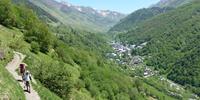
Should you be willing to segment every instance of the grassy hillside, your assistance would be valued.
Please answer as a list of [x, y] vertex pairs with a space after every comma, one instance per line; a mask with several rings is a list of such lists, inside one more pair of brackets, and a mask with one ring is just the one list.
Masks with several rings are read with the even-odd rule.
[[142, 49], [134, 50], [140, 54], [148, 56], [147, 61], [147, 65], [153, 66], [162, 73], [168, 74], [168, 78], [178, 83], [183, 85], [187, 85], [188, 87], [193, 86], [197, 88], [192, 88], [194, 92], [196, 92], [199, 96], [200, 78], [200, 74], [198, 70], [200, 69], [199, 60], [199, 32], [200, 34], [199, 27], [199, 14], [200, 2], [197, 1], [178, 8], [168, 13], [157, 16], [145, 22], [139, 26], [135, 29], [126, 33], [119, 35], [119, 38], [124, 41], [128, 41], [131, 44], [136, 44], [138, 45], [142, 43], [147, 42], [147, 46]]
[[[192, 1], [195, 1], [195, 0], [162, 0], [156, 4], [157, 4], [153, 5], [154, 7], [179, 7], [183, 5], [192, 2]], [[196, 0], [197, 1], [197, 0]]]
[[38, 80], [37, 83], [38, 84], [32, 84], [34, 89], [37, 91], [41, 99], [42, 100], [63, 100], [61, 98], [54, 93], [52, 92], [41, 84]]
[[[0, 91], [0, 98], [3, 99], [3, 98], [7, 99], [5, 98], [10, 99], [18, 99], [25, 100], [25, 97], [23, 93], [24, 92], [21, 88], [17, 81], [11, 76], [5, 68], [5, 65], [0, 64], [0, 88], [1, 86]], [[0, 63], [2, 63], [1, 61]]]
[[12, 60], [12, 54], [13, 56], [11, 49], [10, 51], [9, 45], [12, 41], [11, 42], [13, 34], [11, 33], [14, 32], [0, 25], [0, 52], [3, 52], [4, 57], [3, 58], [5, 59], [1, 59], [0, 62], [0, 99], [6, 98], [9, 99], [18, 99], [25, 100], [25, 97], [23, 93], [24, 92], [18, 83], [17, 80], [14, 79], [5, 68], [5, 67], [10, 60]]
[[134, 12], [126, 17], [122, 19], [107, 32], [109, 33], [113, 33], [126, 32], [130, 30], [132, 30], [138, 27], [139, 25], [140, 24], [160, 14], [165, 13], [175, 8], [194, 1], [196, 0], [161, 0], [161, 1], [154, 5], [149, 8], [146, 8], [140, 9]]
[[[0, 26], [0, 39], [1, 41], [0, 50], [4, 52], [5, 54], [4, 60], [0, 60], [0, 82], [0, 97], [7, 97], [11, 99], [11, 100], [16, 99], [26, 100], [25, 99], [24, 92], [23, 90], [18, 83], [8, 72], [5, 68], [6, 64], [10, 61], [12, 60], [13, 53], [13, 50], [17, 50], [23, 52], [27, 51], [30, 47], [30, 45], [26, 43], [23, 39], [23, 34], [17, 29], [10, 29], [5, 27], [1, 25]], [[39, 96], [40, 94], [42, 100], [47, 100], [45, 99], [52, 100], [59, 100], [59, 97], [54, 94], [40, 84], [36, 84], [38, 85], [34, 87], [39, 93]]]
[[[42, 0], [44, 1], [38, 0], [25, 0], [30, 7], [35, 10], [40, 17], [43, 17], [43, 19], [49, 18], [52, 22], [53, 21], [57, 22], [57, 24], [61, 23], [76, 29], [88, 31], [93, 32], [105, 32], [112, 26], [118, 22], [124, 15], [116, 12], [112, 12], [108, 13], [111, 15], [103, 16], [97, 13], [98, 12], [93, 9], [88, 7], [81, 7], [77, 8], [76, 6], [70, 6], [64, 5], [53, 0]], [[113, 13], [117, 14], [118, 15], [110, 14]], [[81, 11], [80, 11], [76, 9], [81, 9]], [[17, 2], [19, 2], [18, 0]], [[42, 14], [41, 12], [42, 10]]]
[[155, 16], [162, 13], [168, 12], [168, 11], [173, 9], [174, 8], [170, 8], [166, 7], [166, 8], [153, 7], [151, 8], [144, 8], [136, 11], [124, 18], [110, 29], [108, 33], [122, 32], [126, 31], [124, 32], [137, 28], [139, 24], [140, 24], [146, 20], [150, 19]]

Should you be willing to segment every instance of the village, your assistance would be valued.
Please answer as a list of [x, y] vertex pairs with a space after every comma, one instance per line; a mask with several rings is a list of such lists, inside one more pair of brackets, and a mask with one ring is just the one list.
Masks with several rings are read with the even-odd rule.
[[[133, 50], [145, 48], [143, 47], [147, 45], [147, 42], [143, 43], [139, 45], [132, 45], [124, 44], [120, 42], [111, 41], [110, 43], [109, 41], [110, 47], [111, 45], [114, 51], [114, 52], [107, 53], [106, 55], [110, 60], [115, 62], [121, 65], [128, 66], [128, 70], [133, 72], [138, 73], [138, 72], [140, 73], [135, 76], [133, 77], [138, 77], [137, 75], [141, 75], [143, 78], [148, 79], [155, 79], [161, 83], [163, 83], [164, 82], [168, 88], [167, 91], [170, 95], [182, 97], [181, 93], [177, 92], [178, 91], [184, 91], [185, 89], [180, 85], [173, 82], [162, 76], [159, 76], [159, 72], [154, 70], [150, 67], [145, 65], [144, 62], [145, 57], [139, 56], [140, 55], [135, 55], [131, 52], [133, 52]], [[198, 96], [194, 94], [192, 94], [192, 97], [197, 98], [198, 98]], [[170, 89], [174, 89], [177, 91], [175, 92], [170, 90]], [[142, 71], [138, 71], [138, 69], [142, 69]], [[190, 100], [194, 100], [192, 99], [190, 98]], [[153, 76], [155, 77], [152, 77]]]
[[[108, 43], [112, 46], [113, 50], [114, 50], [114, 52], [108, 53], [106, 55], [111, 61], [115, 61], [117, 63], [121, 65], [128, 66], [130, 70], [134, 71], [138, 66], [139, 65], [143, 64], [144, 58], [144, 57], [137, 55], [132, 54], [133, 50], [140, 49], [142, 49], [145, 45], [146, 47], [147, 42], [143, 43], [139, 45], [133, 45], [135, 44], [131, 45], [126, 44], [124, 45], [123, 43], [119, 42], [112, 41]], [[146, 66], [142, 74], [143, 74], [143, 76], [147, 78], [148, 77], [152, 76], [156, 73], [155, 72]]]

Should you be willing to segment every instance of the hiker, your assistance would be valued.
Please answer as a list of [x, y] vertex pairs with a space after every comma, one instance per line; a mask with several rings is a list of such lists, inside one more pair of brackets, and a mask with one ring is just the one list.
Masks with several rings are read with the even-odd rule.
[[23, 77], [25, 73], [26, 68], [26, 64], [23, 63], [19, 65], [20, 74], [22, 77], [22, 82], [23, 80], [24, 82]]
[[31, 75], [29, 71], [26, 71], [25, 74], [24, 78], [26, 89], [27, 87], [27, 92], [31, 93], [29, 92], [31, 92], [30, 89], [30, 82], [32, 79]]

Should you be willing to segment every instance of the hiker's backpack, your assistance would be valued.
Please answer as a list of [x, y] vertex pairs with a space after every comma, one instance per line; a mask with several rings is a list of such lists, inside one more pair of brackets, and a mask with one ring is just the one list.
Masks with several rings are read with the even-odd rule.
[[20, 73], [24, 73], [25, 71], [25, 65], [24, 64], [20, 64]]

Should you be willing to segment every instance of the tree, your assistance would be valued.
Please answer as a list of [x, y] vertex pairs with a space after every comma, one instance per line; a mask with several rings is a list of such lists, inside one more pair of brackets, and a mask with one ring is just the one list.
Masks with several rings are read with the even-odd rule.
[[33, 41], [32, 43], [31, 41], [31, 51], [37, 54], [40, 50], [40, 47], [38, 43]]
[[12, 5], [10, 0], [1, 0], [0, 3], [0, 23], [4, 25], [9, 27], [17, 25], [16, 24], [16, 18], [13, 5]]
[[136, 79], [135, 82], [136, 87], [140, 93], [141, 91], [142, 87], [141, 89], [142, 85], [142, 81], [138, 79]]

